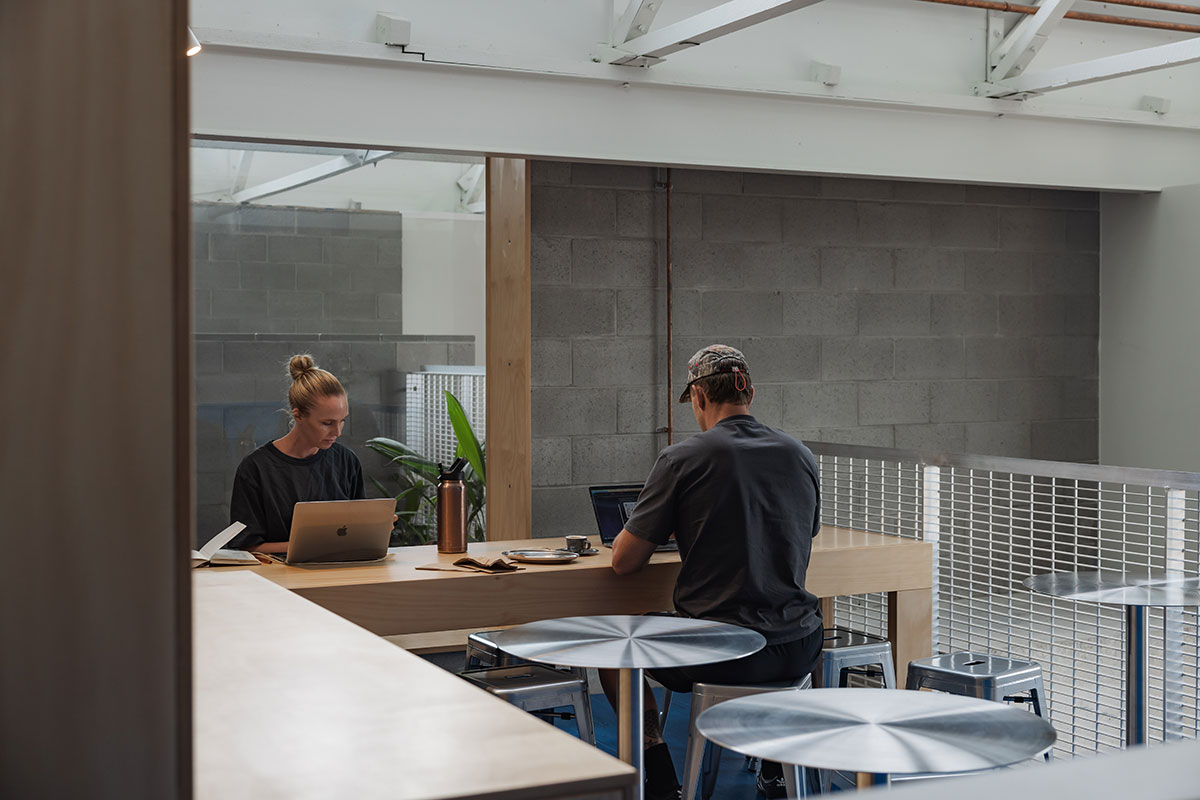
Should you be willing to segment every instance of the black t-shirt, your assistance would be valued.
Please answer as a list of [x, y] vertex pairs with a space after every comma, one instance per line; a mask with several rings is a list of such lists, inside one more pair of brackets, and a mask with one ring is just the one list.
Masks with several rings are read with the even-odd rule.
[[710, 619], [744, 626], [762, 633], [770, 644], [786, 643], [807, 635], [822, 625], [817, 598], [803, 588], [813, 539], [819, 529], [819, 481], [816, 460], [808, 448], [793, 437], [763, 425], [747, 414], [724, 418], [708, 430], [661, 451], [625, 529], [638, 537], [661, 545], [675, 532], [683, 564], [673, 592], [676, 611], [688, 617]]
[[289, 539], [295, 502], [355, 499], [363, 499], [365, 495], [361, 465], [354, 453], [337, 442], [307, 458], [295, 458], [282, 453], [271, 441], [244, 458], [237, 469], [230, 504], [230, 522], [242, 522], [248, 527], [227, 546], [246, 550], [263, 542], [283, 542]]

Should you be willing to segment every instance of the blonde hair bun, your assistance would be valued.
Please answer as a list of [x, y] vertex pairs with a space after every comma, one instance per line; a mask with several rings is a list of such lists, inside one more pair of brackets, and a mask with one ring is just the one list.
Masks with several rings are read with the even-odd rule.
[[298, 354], [293, 356], [289, 359], [288, 366], [288, 373], [293, 381], [299, 380], [306, 373], [316, 369], [315, 363], [311, 355], [307, 354]]

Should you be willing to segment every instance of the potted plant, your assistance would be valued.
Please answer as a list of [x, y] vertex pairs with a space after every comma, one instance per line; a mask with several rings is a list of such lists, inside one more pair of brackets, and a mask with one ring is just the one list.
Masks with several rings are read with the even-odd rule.
[[[398, 487], [395, 493], [398, 519], [392, 537], [392, 546], [429, 544], [436, 541], [436, 508], [438, 465], [403, 443], [384, 437], [376, 437], [367, 441], [366, 446], [386, 457], [397, 470], [389, 477]], [[462, 475], [468, 504], [467, 532], [469, 541], [482, 541], [484, 537], [485, 519], [486, 456], [484, 443], [479, 442], [465, 412], [456, 397], [451, 392], [445, 391], [447, 410], [456, 439], [456, 455], [467, 458], [468, 464]], [[381, 482], [372, 476], [371, 481], [384, 496], [394, 494]]]

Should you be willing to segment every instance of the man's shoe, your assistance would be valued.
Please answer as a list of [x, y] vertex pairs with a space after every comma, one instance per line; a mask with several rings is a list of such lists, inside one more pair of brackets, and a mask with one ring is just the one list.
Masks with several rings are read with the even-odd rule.
[[756, 779], [756, 788], [759, 794], [763, 795], [769, 800], [774, 800], [777, 798], [784, 798], [787, 796], [786, 785], [782, 775], [772, 778], [765, 778], [760, 771]]

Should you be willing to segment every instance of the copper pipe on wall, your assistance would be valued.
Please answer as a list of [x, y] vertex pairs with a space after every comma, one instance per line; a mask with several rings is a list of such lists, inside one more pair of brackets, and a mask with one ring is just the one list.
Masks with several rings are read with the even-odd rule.
[[672, 200], [673, 186], [671, 169], [667, 167], [666, 194], [667, 215], [666, 226], [666, 312], [667, 338], [667, 389], [668, 397], [667, 420], [667, 445], [673, 444], [675, 398], [673, 388], [672, 370], [673, 366], [673, 265], [672, 242]]
[[1093, 2], [1136, 7], [1180, 13], [1200, 14], [1200, 6], [1174, 3], [1158, 2], [1158, 0], [1091, 0]]
[[[1174, 31], [1180, 32], [1200, 34], [1200, 26], [1116, 16], [1094, 14], [1072, 11], [1065, 14], [1066, 18], [1079, 20]], [[919, 0], [926, 2], [1032, 15], [1037, 13], [1038, 7], [1006, 2], [1002, 0]]]

